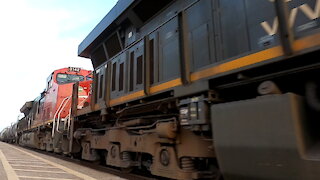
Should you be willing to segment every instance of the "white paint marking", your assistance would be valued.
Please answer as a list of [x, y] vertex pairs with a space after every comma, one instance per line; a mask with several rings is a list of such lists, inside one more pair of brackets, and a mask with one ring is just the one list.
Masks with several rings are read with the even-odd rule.
[[41, 162], [8, 162], [12, 165], [21, 164], [25, 164], [38, 165], [47, 165], [47, 163]]
[[24, 171], [33, 172], [46, 173], [50, 173], [65, 174], [69, 174], [66, 172], [56, 171], [52, 171], [38, 170], [23, 169], [13, 169], [16, 171]]
[[12, 167], [11, 167], [9, 163], [6, 159], [6, 158], [1, 150], [0, 151], [0, 159], [4, 168], [5, 171], [8, 179], [11, 180], [19, 180], [18, 176], [17, 175], [14, 171]]
[[35, 179], [48, 180], [75, 180], [73, 179], [69, 179], [55, 178], [42, 177], [28, 176], [19, 176], [19, 178]]
[[40, 168], [55, 169], [59, 169], [57, 167], [47, 166], [39, 166], [25, 165], [14, 164], [10, 165], [14, 168], [15, 167], [25, 167], [36, 168]]
[[32, 161], [38, 161], [40, 160], [30, 159], [9, 159], [7, 158], [8, 161], [29, 161], [27, 162]]
[[96, 179], [79, 172], [73, 170], [56, 163], [50, 161], [43, 158], [42, 158], [30, 153], [15, 147], [11, 146], [12, 148], [17, 150], [23, 153], [33, 157], [42, 161], [46, 163], [56, 167], [65, 171], [80, 178], [87, 180], [96, 180]]
[[22, 163], [26, 162], [35, 163], [40, 162], [41, 164], [41, 161], [37, 160], [9, 160], [7, 159], [8, 162], [18, 163]]

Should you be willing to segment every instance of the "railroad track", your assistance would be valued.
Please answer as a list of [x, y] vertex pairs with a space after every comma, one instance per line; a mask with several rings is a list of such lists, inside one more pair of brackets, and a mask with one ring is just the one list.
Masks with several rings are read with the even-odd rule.
[[66, 156], [61, 154], [50, 152], [40, 150], [27, 147], [25, 147], [14, 144], [14, 146], [19, 147], [21, 147], [25, 149], [37, 152], [41, 154], [50, 156], [63, 160], [73, 163], [76, 163], [85, 167], [93, 169], [115, 175], [115, 176], [119, 176], [119, 177], [131, 180], [169, 180], [169, 179], [158, 177], [152, 177], [152, 175], [149, 175], [145, 176], [140, 174], [130, 173], [125, 173], [122, 171], [114, 168], [91, 162], [85, 161], [80, 159], [69, 157], [71, 156]]

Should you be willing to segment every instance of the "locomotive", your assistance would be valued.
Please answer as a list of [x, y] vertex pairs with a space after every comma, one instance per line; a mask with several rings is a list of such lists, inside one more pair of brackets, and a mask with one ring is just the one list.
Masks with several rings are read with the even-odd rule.
[[[254, 1], [236, 0], [119, 0], [115, 6], [88, 35], [78, 47], [78, 56], [91, 59], [94, 68], [93, 80], [81, 81], [68, 85], [69, 99], [66, 111], [59, 110], [63, 100], [55, 104], [55, 111], [37, 110], [41, 97], [30, 103], [26, 103], [21, 110], [27, 116], [17, 124], [19, 143], [50, 151], [79, 156], [86, 161], [99, 161], [127, 172], [135, 171], [149, 172], [153, 175], [173, 179], [272, 179], [320, 179], [320, 150], [318, 145], [320, 141], [319, 120], [320, 102], [318, 91], [320, 82], [317, 77], [320, 73], [318, 60], [320, 45], [320, 0], [258, 0]], [[64, 112], [57, 121], [51, 112]], [[41, 111], [42, 115], [38, 118], [35, 113]], [[50, 116], [52, 120], [48, 121], [44, 118]], [[36, 125], [37, 119], [42, 122]]]
[[316, 117], [319, 116], [320, 102], [318, 95], [319, 77], [320, 20], [319, 22], [320, 0], [258, 0], [254, 1], [236, 0], [166, 0], [158, 1], [142, 0], [119, 0], [115, 6], [88, 35], [78, 47], [78, 56], [91, 59], [94, 69], [94, 77], [90, 108], [75, 111], [74, 130], [74, 139], [81, 143], [82, 159], [94, 161], [101, 159], [108, 165], [120, 168], [127, 171], [134, 169], [146, 170], [158, 176], [174, 179], [196, 179], [200, 178], [219, 179], [313, 179], [320, 179], [319, 139], [320, 135], [318, 128], [320, 124]]
[[46, 89], [42, 92], [40, 96], [31, 101], [26, 102], [20, 110], [24, 115], [24, 117], [10, 127], [4, 129], [1, 135], [2, 142], [17, 143], [21, 145], [48, 151], [61, 152], [65, 152], [68, 144], [68, 134], [71, 120], [70, 116], [71, 104], [71, 99], [73, 84], [75, 82], [79, 82], [79, 96], [77, 104], [80, 109], [87, 105], [91, 102], [88, 98], [90, 91], [90, 85], [92, 81], [92, 73], [91, 71], [78, 68], [71, 67], [67, 68], [59, 69], [51, 73], [46, 82]]

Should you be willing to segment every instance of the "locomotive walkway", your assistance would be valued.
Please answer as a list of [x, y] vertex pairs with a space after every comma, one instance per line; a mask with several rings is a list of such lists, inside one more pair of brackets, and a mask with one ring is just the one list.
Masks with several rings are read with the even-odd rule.
[[108, 173], [99, 171], [73, 163], [56, 158], [16, 146], [1, 142], [0, 143], [0, 179], [3, 180], [7, 179], [10, 180], [124, 180], [124, 179]]

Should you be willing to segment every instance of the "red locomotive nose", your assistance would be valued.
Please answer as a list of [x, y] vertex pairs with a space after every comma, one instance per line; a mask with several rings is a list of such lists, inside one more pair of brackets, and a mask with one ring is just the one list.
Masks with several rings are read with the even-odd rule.
[[78, 91], [78, 103], [77, 108], [79, 109], [83, 109], [81, 108], [85, 107], [89, 106], [91, 99], [91, 95], [90, 91], [91, 93], [92, 80], [89, 80], [85, 81], [79, 82]]

